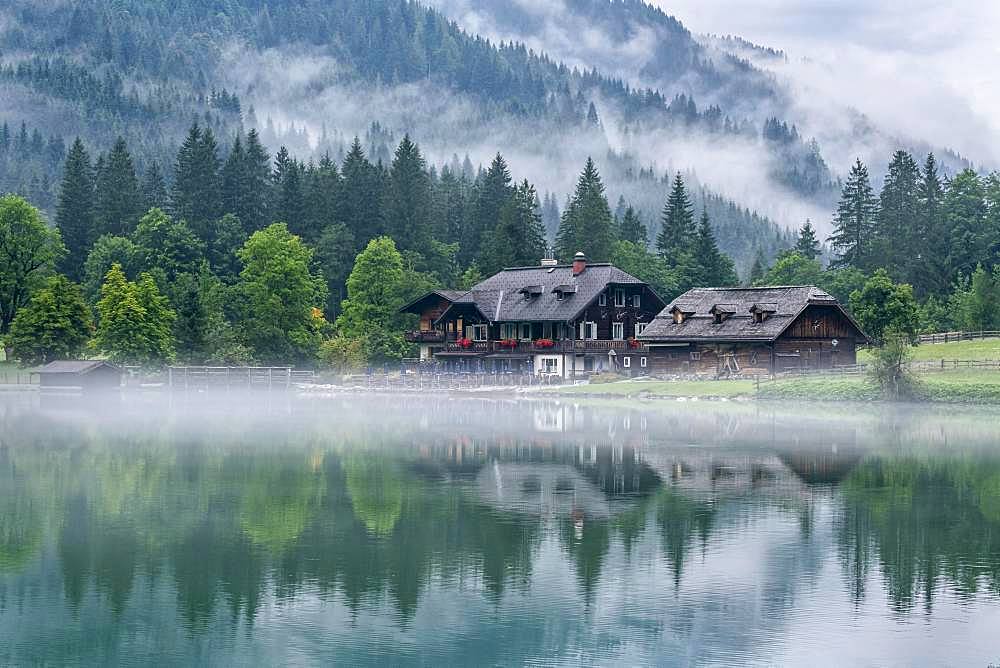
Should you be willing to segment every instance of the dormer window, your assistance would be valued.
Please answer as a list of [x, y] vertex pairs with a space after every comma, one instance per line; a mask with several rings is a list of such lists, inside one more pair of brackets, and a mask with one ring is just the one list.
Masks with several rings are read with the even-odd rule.
[[570, 284], [563, 284], [553, 287], [552, 292], [556, 295], [556, 299], [560, 301], [577, 292], [577, 286]]
[[526, 300], [530, 300], [541, 295], [543, 292], [543, 286], [537, 285], [522, 287], [520, 291]]
[[603, 306], [602, 307], [607, 305], [607, 294], [602, 292], [599, 296], [599, 306]]
[[715, 324], [721, 324], [727, 320], [730, 317], [735, 314], [737, 310], [735, 305], [729, 304], [715, 304], [710, 311], [713, 317]]
[[694, 308], [686, 305], [678, 304], [672, 307], [669, 311], [673, 318], [675, 324], [683, 324], [687, 318], [693, 316], [695, 312]]
[[764, 322], [767, 318], [775, 313], [777, 309], [777, 305], [772, 303], [757, 303], [752, 306], [750, 310], [752, 322], [759, 324]]

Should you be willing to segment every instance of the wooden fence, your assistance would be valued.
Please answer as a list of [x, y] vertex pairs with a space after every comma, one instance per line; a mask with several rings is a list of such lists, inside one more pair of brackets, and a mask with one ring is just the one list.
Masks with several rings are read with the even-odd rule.
[[315, 379], [315, 372], [310, 370], [299, 370], [289, 367], [227, 367], [205, 366], [173, 366], [156, 372], [145, 371], [134, 367], [126, 367], [124, 386], [129, 387], [163, 387], [171, 390], [234, 389], [290, 389], [304, 383], [313, 383]]
[[920, 344], [931, 344], [973, 340], [996, 338], [1000, 338], [1000, 330], [985, 330], [972, 332], [958, 331], [921, 335], [917, 338]]

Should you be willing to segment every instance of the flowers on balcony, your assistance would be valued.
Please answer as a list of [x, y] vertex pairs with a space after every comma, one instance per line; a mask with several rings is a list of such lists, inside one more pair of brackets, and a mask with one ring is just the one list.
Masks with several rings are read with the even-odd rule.
[[513, 349], [517, 348], [518, 344], [519, 343], [517, 339], [509, 339], [503, 339], [498, 342], [498, 345], [502, 348]]
[[463, 349], [470, 349], [473, 345], [473, 341], [468, 338], [461, 338], [456, 340], [456, 345]]
[[554, 342], [552, 339], [543, 338], [537, 339], [534, 343], [535, 347], [544, 349], [548, 349], [554, 347]]
[[634, 338], [629, 338], [629, 344], [630, 348], [635, 349], [640, 349], [644, 343]]

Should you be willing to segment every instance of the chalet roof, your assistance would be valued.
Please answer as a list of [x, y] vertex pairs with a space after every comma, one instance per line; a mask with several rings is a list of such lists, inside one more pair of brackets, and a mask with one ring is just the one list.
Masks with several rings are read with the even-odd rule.
[[54, 361], [33, 370], [34, 372], [42, 374], [65, 374], [84, 375], [94, 370], [103, 366], [109, 367], [117, 370], [117, 367], [103, 360], [62, 360], [60, 361]]
[[647, 286], [644, 282], [608, 263], [590, 263], [583, 272], [574, 276], [571, 265], [508, 268], [484, 280], [454, 301], [454, 306], [472, 305], [490, 322], [544, 321], [563, 322], [573, 320], [610, 285], [628, 285]]
[[[770, 341], [776, 339], [810, 305], [825, 305], [838, 307], [857, 329], [860, 337], [865, 335], [833, 296], [814, 286], [774, 286], [755, 288], [695, 288], [678, 297], [646, 327], [638, 338], [644, 341], [696, 341], [700, 340], [753, 341]], [[749, 313], [755, 306], [771, 314], [762, 322], [754, 322]], [[719, 324], [712, 315], [724, 308], [735, 314]], [[688, 314], [682, 323], [676, 323], [671, 314], [676, 306]]]

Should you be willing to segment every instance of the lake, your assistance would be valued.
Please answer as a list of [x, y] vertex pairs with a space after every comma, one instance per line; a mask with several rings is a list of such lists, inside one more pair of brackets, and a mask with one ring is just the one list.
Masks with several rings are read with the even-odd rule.
[[273, 665], [939, 665], [1000, 665], [1000, 419], [990, 410], [708, 403], [603, 403], [407, 397], [305, 398], [276, 394], [256, 397], [156, 396], [101, 403], [18, 395], [0, 396], [0, 664]]

